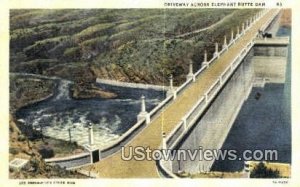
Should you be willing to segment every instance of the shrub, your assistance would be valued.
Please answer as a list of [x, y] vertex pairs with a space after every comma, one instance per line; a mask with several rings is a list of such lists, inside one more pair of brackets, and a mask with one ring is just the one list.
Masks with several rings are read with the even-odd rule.
[[18, 154], [19, 153], [19, 149], [17, 148], [9, 148], [9, 153], [10, 153], [14, 155]]
[[19, 135], [17, 139], [18, 141], [22, 142], [26, 140], [26, 137], [23, 135]]
[[277, 170], [273, 170], [269, 168], [266, 167], [264, 163], [260, 162], [253, 170], [250, 175], [251, 178], [280, 178], [280, 172]]
[[33, 157], [30, 159], [30, 165], [32, 168], [33, 172], [35, 172], [39, 171], [39, 166], [40, 162], [37, 158]]
[[54, 157], [55, 154], [54, 153], [53, 149], [49, 148], [43, 148], [39, 149], [39, 151], [40, 155], [41, 153], [42, 158], [45, 158], [43, 159], [48, 158]]

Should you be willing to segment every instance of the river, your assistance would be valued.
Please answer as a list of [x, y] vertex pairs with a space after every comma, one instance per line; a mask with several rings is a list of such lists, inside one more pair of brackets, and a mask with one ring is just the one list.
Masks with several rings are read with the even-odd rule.
[[88, 144], [88, 136], [87, 123], [93, 123], [94, 139], [96, 145], [101, 148], [108, 145], [120, 136], [136, 123], [137, 119], [137, 115], [140, 111], [140, 98], [143, 94], [146, 99], [146, 110], [149, 111], [157, 105], [160, 101], [164, 99], [165, 92], [148, 89], [126, 88], [102, 84], [98, 84], [98, 86], [104, 88], [117, 94], [117, 98], [111, 99], [73, 99], [70, 97], [69, 88], [72, 82], [65, 80], [57, 79], [57, 86], [54, 92], [54, 96], [48, 99], [22, 108], [17, 111], [16, 115], [18, 119], [23, 119], [28, 124], [39, 130], [42, 129], [43, 134], [47, 136], [68, 141], [70, 140], [70, 134], [72, 141], [76, 141], [80, 145]]

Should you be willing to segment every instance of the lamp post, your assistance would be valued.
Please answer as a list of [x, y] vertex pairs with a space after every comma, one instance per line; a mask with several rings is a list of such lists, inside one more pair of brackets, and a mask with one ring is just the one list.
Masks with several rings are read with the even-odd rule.
[[72, 128], [75, 129], [76, 127], [74, 124], [73, 127], [70, 127], [68, 128], [69, 138], [69, 142], [72, 143], [72, 139], [71, 130]]
[[42, 125], [43, 124], [39, 123], [40, 127], [40, 131], [42, 140], [44, 143], [44, 138], [43, 134]]

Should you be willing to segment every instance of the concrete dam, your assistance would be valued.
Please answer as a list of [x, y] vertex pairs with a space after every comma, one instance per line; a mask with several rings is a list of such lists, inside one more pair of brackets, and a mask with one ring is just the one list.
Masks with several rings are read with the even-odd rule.
[[157, 160], [147, 160], [139, 161], [134, 159], [123, 161], [120, 148], [141, 147], [153, 149], [162, 149], [175, 150], [179, 149], [198, 150], [200, 146], [202, 150], [209, 149], [221, 149], [224, 142], [244, 102], [255, 85], [263, 87], [266, 82], [280, 82], [284, 81], [285, 68], [289, 38], [263, 38], [258, 35], [258, 30], [266, 31], [279, 14], [281, 10], [272, 9], [262, 11], [250, 18], [237, 29], [236, 33], [232, 30], [230, 39], [228, 43], [225, 35], [221, 51], [215, 42], [215, 52], [212, 59], [208, 60], [206, 52], [200, 70], [193, 71], [193, 62], [189, 63], [189, 71], [186, 82], [175, 88], [171, 77], [166, 98], [158, 105], [150, 111], [145, 110], [145, 98], [141, 97], [141, 111], [137, 117], [137, 123], [112, 144], [104, 148], [99, 148], [93, 144], [93, 131], [90, 129], [89, 143], [86, 154], [65, 158], [50, 159], [45, 162], [62, 165], [68, 169], [81, 168], [86, 171], [92, 171], [98, 175], [94, 177], [113, 178], [148, 177], [178, 177], [175, 173], [185, 172], [190, 173], [197, 173], [203, 171], [210, 171], [215, 160], [183, 159], [174, 161], [161, 159]]
[[[258, 86], [263, 87], [266, 82], [271, 83], [283, 83], [285, 80], [285, 70], [287, 59], [287, 49], [288, 38], [273, 38], [268, 40], [260, 39], [256, 39], [255, 44], [242, 61], [239, 66], [220, 90], [210, 105], [197, 120], [196, 124], [190, 130], [174, 148], [175, 149], [193, 150], [201, 148], [203, 150], [220, 150], [244, 102], [248, 97], [252, 88]], [[171, 164], [172, 173], [184, 172], [191, 173], [206, 172], [210, 170], [215, 160], [199, 160], [201, 157], [199, 151], [195, 160], [191, 160], [188, 156], [185, 160], [174, 160]]]

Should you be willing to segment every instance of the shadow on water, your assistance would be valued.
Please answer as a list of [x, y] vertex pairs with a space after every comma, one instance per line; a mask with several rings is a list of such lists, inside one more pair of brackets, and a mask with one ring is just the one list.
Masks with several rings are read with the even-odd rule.
[[[277, 150], [278, 158], [277, 162], [291, 163], [291, 94], [291, 49], [289, 44], [288, 62], [286, 72], [286, 82], [283, 84], [266, 84], [264, 88], [253, 88], [248, 100], [244, 104], [227, 138], [222, 147], [222, 150], [228, 150], [232, 149], [237, 151], [237, 157], [242, 159], [242, 152], [245, 150], [261, 150], [263, 151], [268, 149], [273, 150]], [[243, 169], [244, 165], [244, 160], [219, 160], [214, 163], [212, 170], [215, 171], [238, 171]], [[280, 27], [277, 33], [277, 36], [290, 36], [291, 32], [290, 28]], [[258, 100], [256, 97], [257, 93], [261, 94]]]

